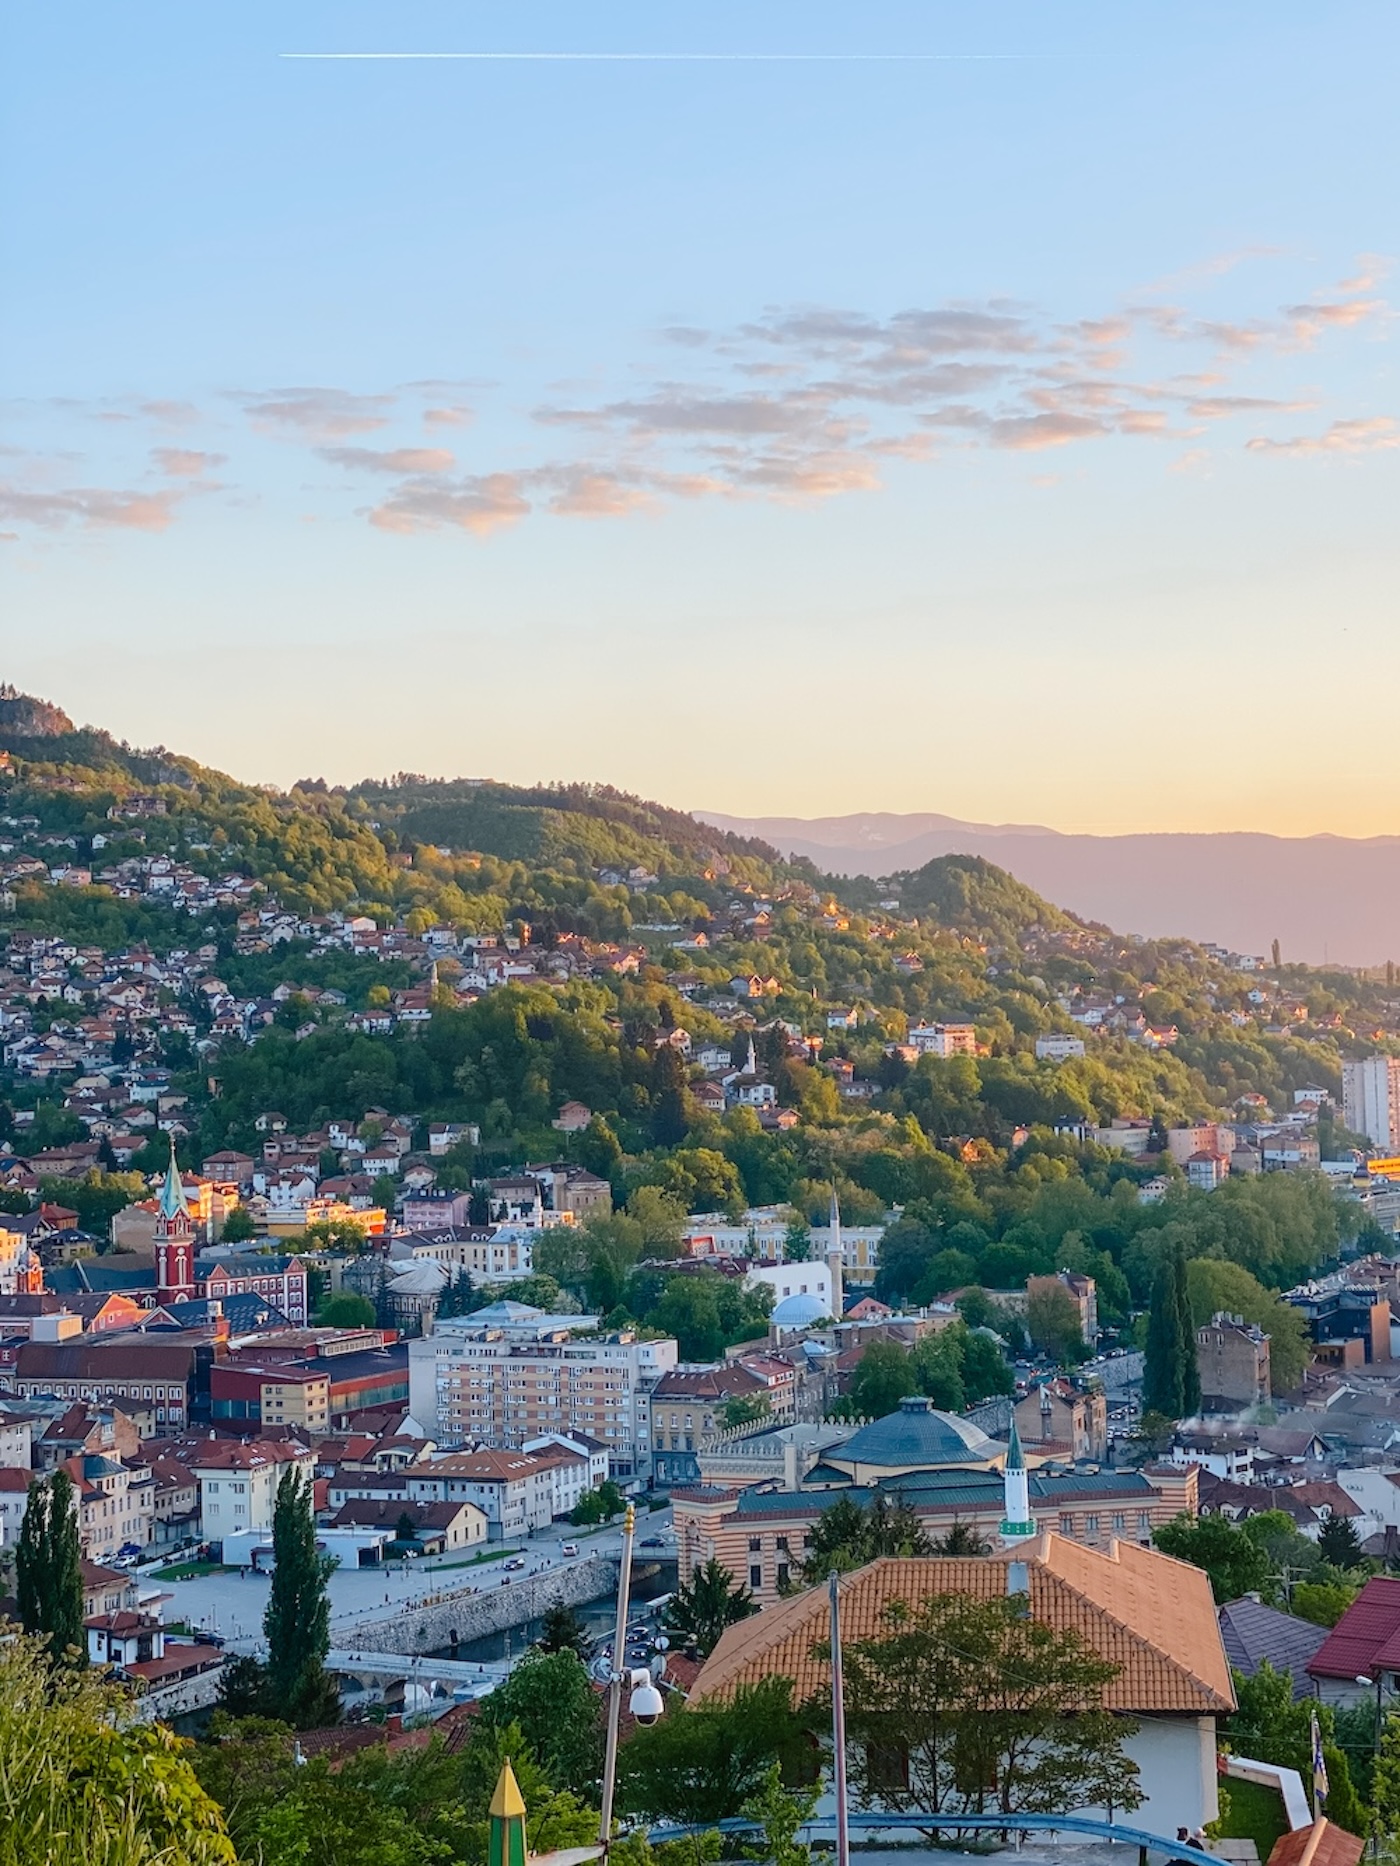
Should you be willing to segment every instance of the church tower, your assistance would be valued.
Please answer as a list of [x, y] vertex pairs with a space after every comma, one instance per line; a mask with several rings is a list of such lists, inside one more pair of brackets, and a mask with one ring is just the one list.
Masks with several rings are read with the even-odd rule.
[[189, 1300], [195, 1296], [193, 1226], [176, 1161], [173, 1138], [169, 1164], [160, 1195], [154, 1240], [157, 1294], [159, 1303]]
[[1004, 1518], [1000, 1525], [1000, 1537], [1003, 1544], [1013, 1549], [1018, 1545], [1035, 1537], [1039, 1533], [1030, 1513], [1028, 1476], [1013, 1412], [1007, 1456], [1004, 1467]]

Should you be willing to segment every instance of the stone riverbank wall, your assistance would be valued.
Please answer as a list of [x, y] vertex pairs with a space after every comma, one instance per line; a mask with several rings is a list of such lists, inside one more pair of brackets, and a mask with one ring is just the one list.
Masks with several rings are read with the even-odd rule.
[[334, 1648], [402, 1654], [429, 1653], [501, 1632], [540, 1617], [555, 1603], [573, 1607], [614, 1594], [618, 1580], [618, 1560], [598, 1554], [475, 1593], [468, 1584], [441, 1589], [374, 1622], [343, 1622], [332, 1626], [331, 1641]]

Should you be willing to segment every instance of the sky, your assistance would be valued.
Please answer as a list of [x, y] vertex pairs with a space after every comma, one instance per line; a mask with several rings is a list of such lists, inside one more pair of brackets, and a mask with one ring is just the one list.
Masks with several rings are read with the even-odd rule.
[[139, 745], [162, 743], [257, 782], [422, 773], [609, 782], [678, 806], [762, 816], [902, 809], [1088, 831], [1238, 829], [1364, 835], [1400, 832], [1400, 740], [1380, 703], [1396, 670], [1400, 555], [1398, 11], [1389, 3], [1203, 5], [689, 4], [176, 4], [79, 2], [0, 16], [0, 675]]

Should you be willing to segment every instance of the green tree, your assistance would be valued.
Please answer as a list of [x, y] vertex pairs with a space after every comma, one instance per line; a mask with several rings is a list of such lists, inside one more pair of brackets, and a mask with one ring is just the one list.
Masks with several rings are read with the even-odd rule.
[[882, 1557], [923, 1558], [935, 1551], [915, 1512], [900, 1498], [891, 1499], [885, 1492], [877, 1490], [868, 1506], [863, 1506], [851, 1497], [839, 1497], [823, 1511], [812, 1528], [810, 1542], [802, 1564], [802, 1575], [809, 1583], [824, 1580], [832, 1571], [847, 1572]]
[[592, 1643], [584, 1625], [572, 1608], [558, 1601], [550, 1605], [543, 1617], [541, 1635], [536, 1643], [541, 1651], [548, 1653], [571, 1651], [582, 1660], [587, 1660]]
[[87, 1662], [77, 1496], [69, 1472], [61, 1466], [48, 1478], [34, 1481], [30, 1486], [15, 1557], [17, 1594], [21, 1625], [27, 1634], [45, 1636], [54, 1662], [82, 1668]]
[[771, 1406], [767, 1393], [759, 1393], [732, 1396], [726, 1401], [719, 1417], [725, 1430], [732, 1430], [765, 1420], [771, 1415]]
[[745, 1802], [742, 1812], [759, 1825], [762, 1835], [761, 1844], [745, 1849], [746, 1856], [768, 1862], [770, 1866], [811, 1866], [812, 1848], [796, 1838], [812, 1816], [820, 1799], [820, 1784], [814, 1784], [793, 1789], [784, 1787], [780, 1763], [774, 1761], [765, 1773], [760, 1789]]
[[1318, 1534], [1317, 1547], [1322, 1557], [1336, 1568], [1348, 1570], [1362, 1566], [1365, 1559], [1357, 1532], [1350, 1519], [1334, 1514], [1328, 1517]]
[[1122, 1747], [1136, 1726], [1096, 1706], [1120, 1669], [1072, 1631], [1056, 1629], [1027, 1615], [1013, 1597], [978, 1600], [952, 1592], [934, 1597], [912, 1611], [902, 1603], [889, 1613], [887, 1633], [849, 1645], [846, 1652], [846, 1713], [854, 1793], [863, 1804], [914, 1811], [1028, 1813], [1095, 1805], [1130, 1811], [1143, 1801], [1136, 1767]]
[[757, 1606], [751, 1593], [735, 1581], [735, 1577], [712, 1556], [703, 1566], [696, 1568], [689, 1581], [680, 1583], [665, 1610], [666, 1625], [689, 1647], [694, 1647], [702, 1658], [707, 1658], [728, 1626], [756, 1612]]
[[219, 1809], [199, 1785], [188, 1759], [191, 1746], [161, 1725], [132, 1722], [124, 1692], [89, 1673], [52, 1668], [42, 1642], [19, 1636], [0, 1647], [0, 1866], [237, 1866]]
[[1355, 1599], [1359, 1590], [1357, 1586], [1339, 1582], [1303, 1582], [1294, 1583], [1289, 1598], [1290, 1609], [1296, 1617], [1327, 1628], [1334, 1627]]
[[570, 1646], [547, 1652], [538, 1646], [527, 1651], [506, 1680], [482, 1702], [478, 1715], [483, 1726], [501, 1731], [516, 1726], [552, 1781], [579, 1789], [596, 1781], [601, 1771], [603, 1748], [603, 1701], [594, 1688], [578, 1652]]
[[1058, 1281], [1045, 1281], [1035, 1285], [1027, 1299], [1025, 1324], [1032, 1343], [1061, 1364], [1076, 1362], [1083, 1358], [1086, 1350], [1079, 1310], [1069, 1293]]
[[1253, 1591], [1271, 1600], [1273, 1591], [1268, 1554], [1242, 1530], [1217, 1513], [1194, 1518], [1184, 1513], [1153, 1530], [1152, 1542], [1163, 1553], [1201, 1568], [1208, 1574], [1216, 1604], [1236, 1600]]
[[846, 1396], [851, 1416], [873, 1419], [882, 1417], [897, 1410], [902, 1399], [918, 1392], [918, 1376], [910, 1350], [893, 1341], [876, 1339], [866, 1347], [850, 1379]]
[[321, 1727], [339, 1720], [338, 1689], [323, 1668], [329, 1648], [329, 1607], [328, 1580], [336, 1562], [317, 1551], [311, 1480], [290, 1464], [280, 1479], [275, 1502], [272, 1537], [275, 1566], [263, 1626], [268, 1648], [266, 1671], [268, 1702], [282, 1719], [298, 1728]]
[[257, 1235], [255, 1220], [246, 1207], [238, 1205], [226, 1214], [220, 1235], [223, 1242], [231, 1243], [252, 1241]]
[[585, 1493], [570, 1515], [569, 1522], [578, 1527], [610, 1521], [626, 1509], [626, 1500], [620, 1488], [614, 1480], [606, 1479], [599, 1486]]
[[1159, 1412], [1175, 1420], [1190, 1416], [1200, 1409], [1200, 1387], [1195, 1338], [1189, 1301], [1187, 1268], [1184, 1245], [1179, 1240], [1160, 1260], [1153, 1284], [1147, 1331], [1143, 1397], [1144, 1409]]
[[315, 1320], [317, 1326], [351, 1329], [375, 1327], [375, 1305], [367, 1297], [349, 1290], [342, 1290], [326, 1297], [317, 1310]]
[[672, 1710], [655, 1725], [637, 1729], [622, 1749], [619, 1764], [619, 1798], [624, 1808], [646, 1818], [705, 1828], [740, 1815], [751, 1798], [762, 1791], [765, 1778], [774, 1764], [793, 1777], [802, 1771], [806, 1749], [802, 1720], [791, 1705], [792, 1682], [775, 1676], [755, 1686], [741, 1687], [727, 1703], [709, 1700], [697, 1706]]
[[527, 1809], [527, 1858], [597, 1843], [599, 1811], [582, 1797], [582, 1784], [559, 1785], [548, 1773], [516, 1724], [500, 1726], [478, 1718], [462, 1758], [460, 1774], [461, 1817], [466, 1823], [460, 1850], [469, 1866], [486, 1866], [488, 1835], [488, 1809], [503, 1763], [509, 1759]]

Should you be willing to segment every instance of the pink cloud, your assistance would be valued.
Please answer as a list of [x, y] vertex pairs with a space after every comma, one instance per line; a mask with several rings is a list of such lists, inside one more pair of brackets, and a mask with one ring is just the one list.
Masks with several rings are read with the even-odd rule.
[[454, 481], [411, 480], [396, 488], [389, 497], [369, 514], [370, 523], [380, 529], [405, 534], [448, 527], [483, 536], [525, 518], [531, 509], [517, 474], [497, 473]]
[[358, 394], [334, 388], [293, 388], [280, 391], [263, 392], [242, 397], [254, 426], [266, 432], [286, 432], [328, 440], [385, 427], [393, 398], [386, 394]]
[[198, 478], [211, 469], [225, 463], [226, 455], [174, 448], [157, 448], [152, 450], [152, 458], [161, 471], [170, 477], [181, 478]]
[[455, 456], [447, 449], [423, 448], [376, 449], [357, 447], [325, 447], [318, 450], [320, 457], [331, 463], [354, 469], [401, 475], [430, 475], [449, 471], [455, 464]]
[[1285, 440], [1257, 437], [1248, 441], [1245, 446], [1251, 451], [1297, 457], [1332, 454], [1353, 455], [1400, 448], [1400, 422], [1390, 417], [1339, 419], [1320, 435], [1297, 437]]
[[73, 523], [86, 528], [117, 528], [159, 533], [168, 528], [173, 519], [180, 494], [171, 490], [154, 493], [88, 488], [74, 488], [57, 491], [36, 491], [12, 487], [0, 487], [0, 516], [53, 529]]

